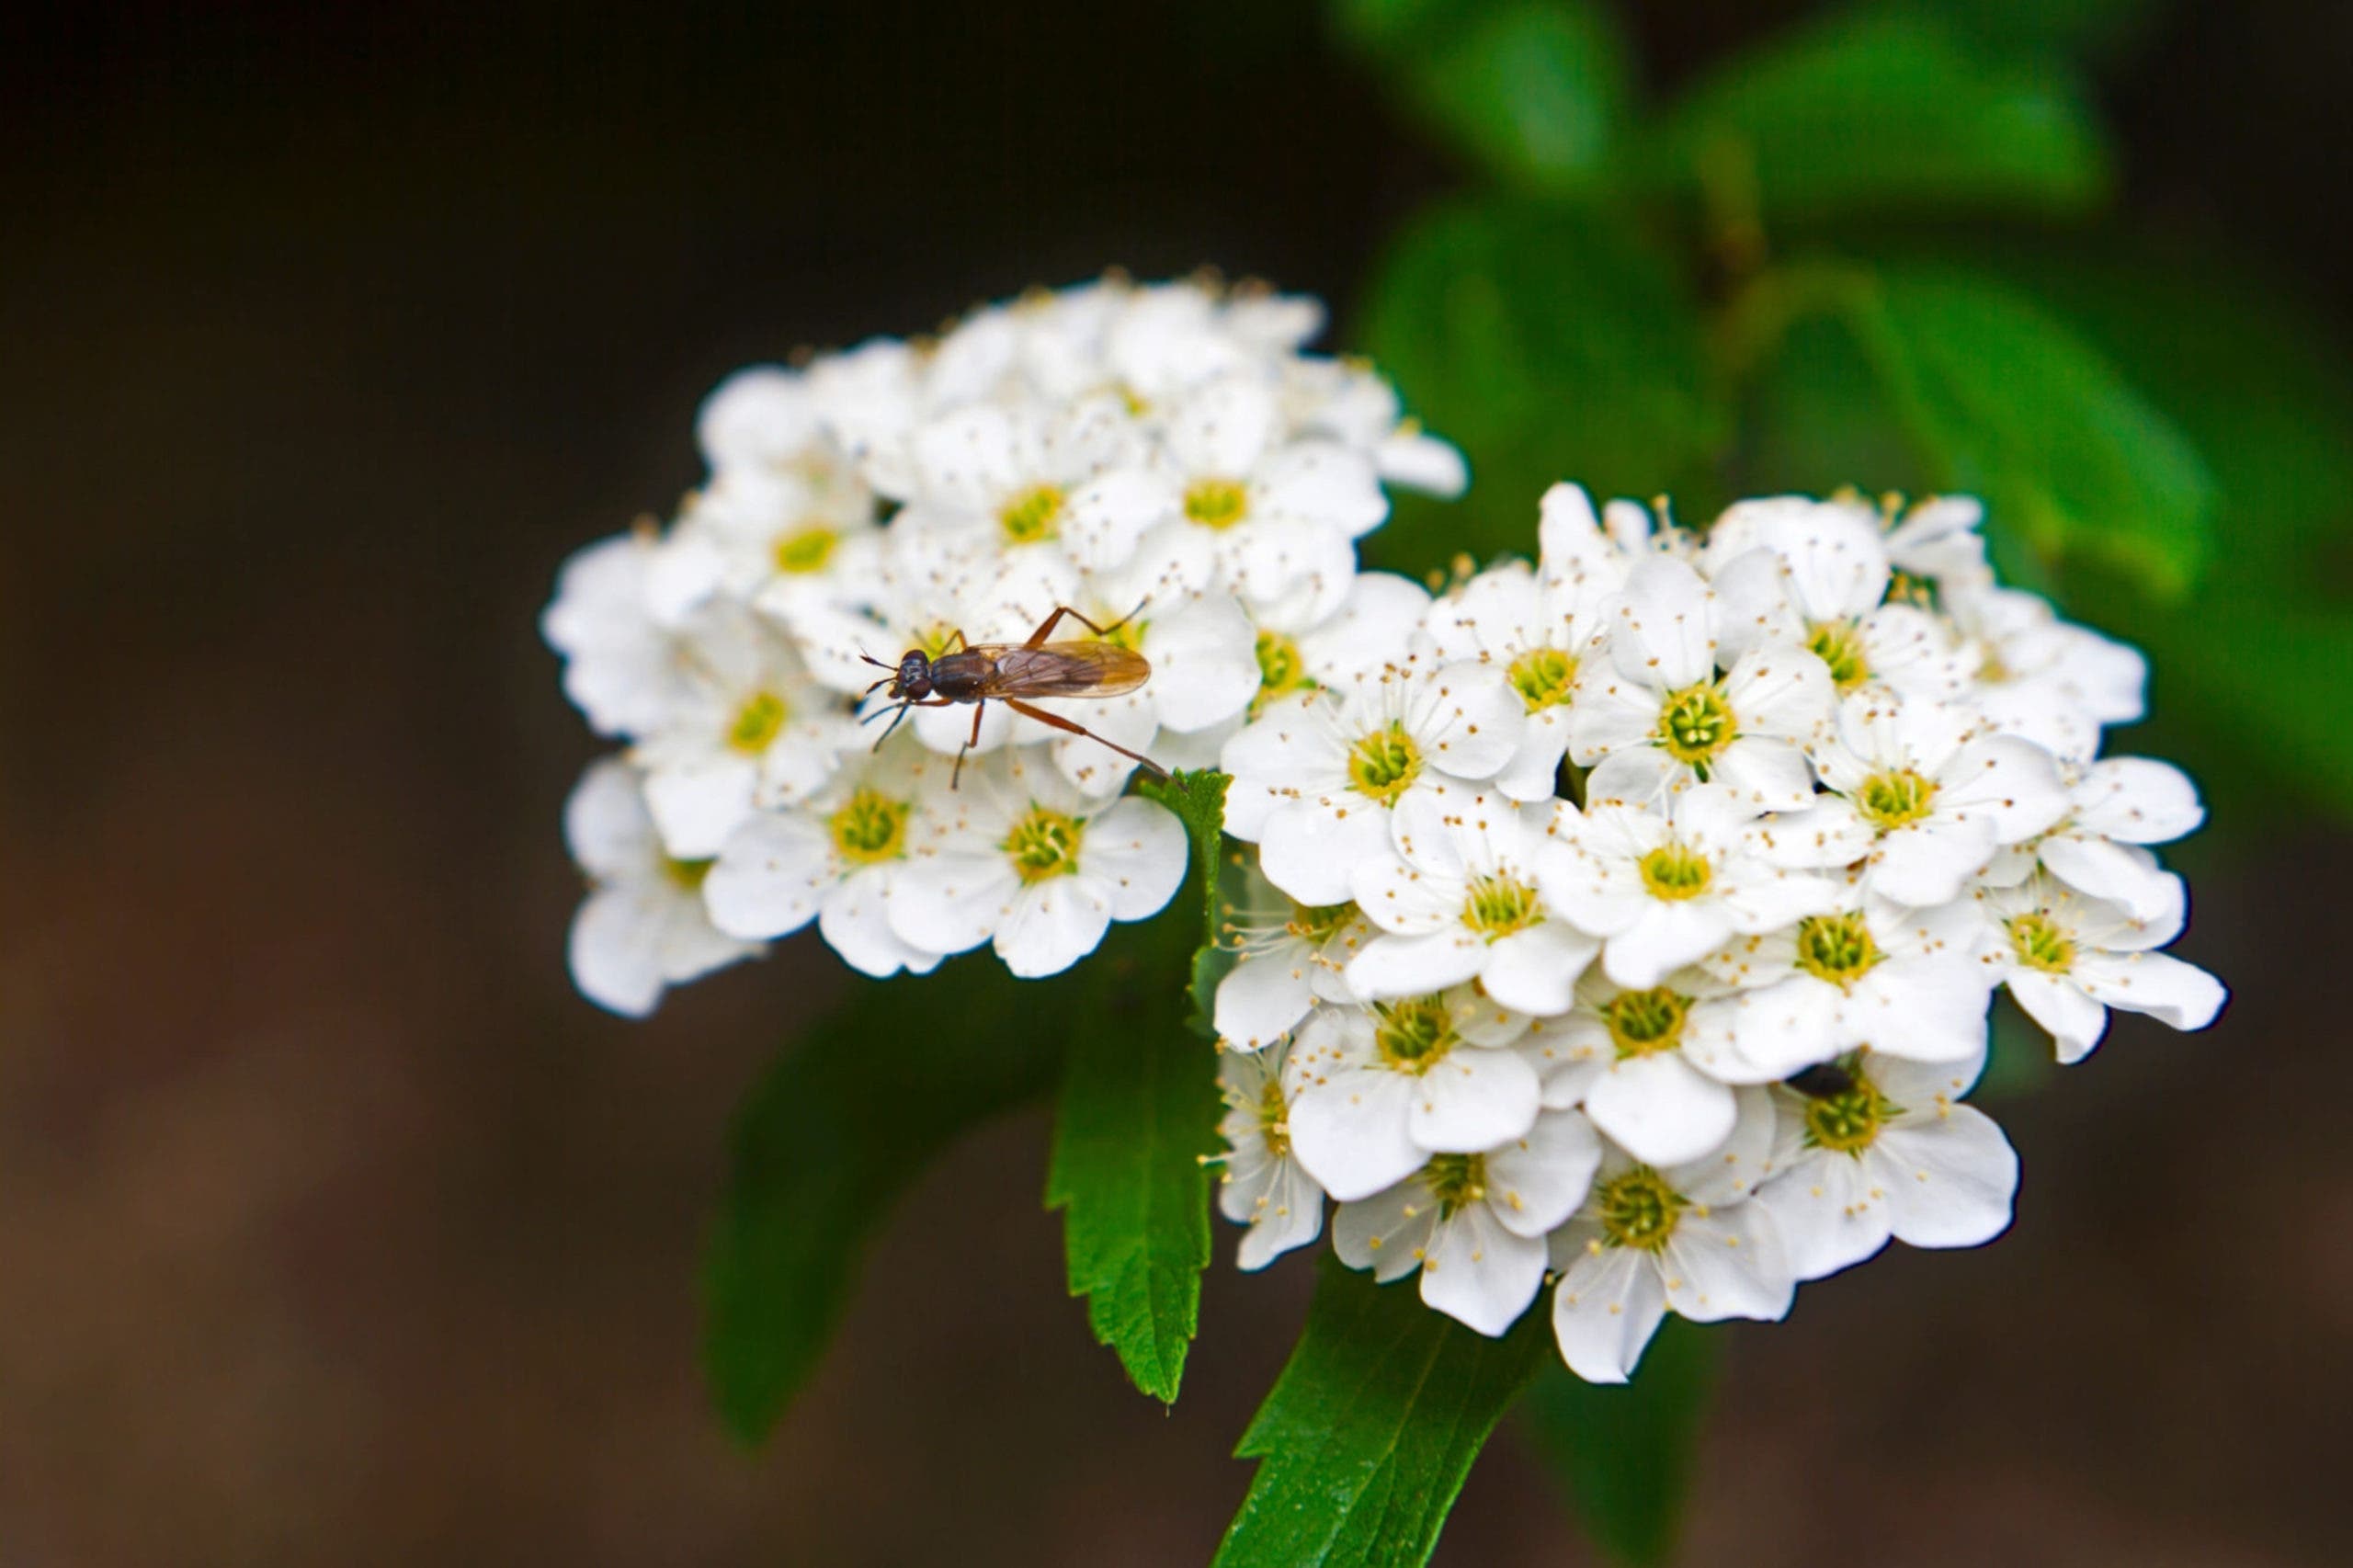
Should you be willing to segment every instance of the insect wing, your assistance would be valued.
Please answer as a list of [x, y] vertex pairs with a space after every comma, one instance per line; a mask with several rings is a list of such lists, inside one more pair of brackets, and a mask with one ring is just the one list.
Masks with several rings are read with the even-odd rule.
[[1052, 642], [1038, 647], [1013, 644], [983, 645], [973, 651], [989, 656], [995, 665], [984, 696], [1028, 698], [1054, 697], [1108, 698], [1134, 691], [1150, 680], [1151, 667], [1142, 655], [1110, 642], [1089, 641]]

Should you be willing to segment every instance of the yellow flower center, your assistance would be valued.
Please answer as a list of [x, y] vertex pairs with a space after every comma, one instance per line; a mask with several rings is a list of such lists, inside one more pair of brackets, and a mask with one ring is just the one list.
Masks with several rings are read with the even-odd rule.
[[789, 709], [782, 697], [764, 689], [748, 697], [737, 710], [728, 727], [725, 743], [733, 750], [750, 756], [764, 753], [781, 732], [789, 718]]
[[1264, 1084], [1256, 1108], [1256, 1115], [1262, 1137], [1271, 1157], [1280, 1159], [1289, 1155], [1290, 1144], [1287, 1119], [1288, 1109], [1279, 1078], [1270, 1075]]
[[831, 560], [842, 538], [837, 530], [823, 523], [811, 523], [779, 536], [774, 543], [772, 556], [775, 567], [781, 574], [794, 575], [811, 574], [822, 571]]
[[1245, 487], [1239, 483], [1225, 479], [1205, 478], [1194, 482], [1186, 491], [1183, 501], [1184, 513], [1190, 521], [1213, 530], [1224, 530], [1242, 521], [1247, 512], [1248, 495]]
[[1035, 804], [1015, 825], [999, 846], [1012, 860], [1016, 872], [1024, 885], [1032, 885], [1076, 871], [1085, 824], [1065, 814]]
[[1825, 662], [1836, 686], [1843, 692], [1863, 683], [1870, 674], [1859, 625], [1851, 621], [1826, 621], [1811, 624], [1807, 646]]
[[1671, 842], [1646, 853], [1638, 864], [1644, 886], [1654, 898], [1673, 902], [1688, 900], [1704, 893], [1711, 884], [1712, 869], [1710, 862], [1703, 855], [1686, 846]]
[[833, 842], [843, 859], [856, 866], [867, 866], [904, 857], [904, 831], [912, 802], [890, 798], [870, 788], [859, 788], [827, 822]]
[[1436, 994], [1376, 1005], [1375, 1044], [1384, 1062], [1395, 1070], [1421, 1075], [1445, 1058], [1459, 1041], [1450, 1009]]
[[1688, 1201], [1648, 1165], [1636, 1165], [1599, 1185], [1594, 1196], [1607, 1245], [1656, 1253], [1665, 1248]]
[[1025, 544], [1051, 540], [1058, 534], [1058, 523], [1066, 500], [1060, 487], [1041, 483], [1022, 492], [1004, 504], [997, 516], [1004, 537], [1009, 543]]
[[1858, 913], [1804, 917], [1798, 927], [1796, 967], [1845, 989], [1867, 971], [1882, 957], [1863, 916]]
[[1691, 999], [1662, 986], [1646, 990], [1624, 992], [1601, 1008], [1619, 1060], [1658, 1054], [1677, 1049]]
[[1807, 1099], [1804, 1111], [1804, 1141], [1809, 1145], [1857, 1156], [1874, 1142], [1887, 1119], [1902, 1114], [1902, 1108], [1887, 1099], [1859, 1070], [1850, 1066], [1847, 1071], [1851, 1086], [1834, 1094]]
[[1540, 923], [1544, 916], [1540, 898], [1535, 887], [1506, 873], [1472, 880], [1462, 915], [1463, 923], [1492, 943]]
[[1735, 736], [1734, 718], [1721, 681], [1706, 681], [1670, 694], [1664, 701], [1655, 734], [1660, 745], [1679, 762], [1700, 767]]
[[1880, 772], [1866, 779], [1853, 797], [1858, 810], [1882, 833], [1926, 819], [1931, 813], [1938, 785], [1910, 768]]
[[665, 858], [663, 869], [670, 881], [687, 892], [699, 892], [716, 860], [712, 858], [690, 859]]
[[1439, 1203], [1442, 1217], [1449, 1217], [1470, 1204], [1483, 1200], [1485, 1196], [1484, 1154], [1445, 1153], [1432, 1156], [1424, 1168], [1422, 1179]]
[[1311, 906], [1293, 903], [1293, 915], [1286, 924], [1286, 930], [1290, 935], [1319, 947], [1334, 938], [1356, 917], [1357, 910], [1353, 902], [1324, 906]]
[[1261, 677], [1259, 691], [1254, 701], [1254, 710], [1272, 699], [1297, 691], [1313, 689], [1317, 684], [1307, 672], [1304, 658], [1295, 640], [1285, 633], [1263, 629], [1256, 633], [1255, 649]]
[[1530, 712], [1568, 703], [1579, 662], [1567, 653], [1550, 647], [1538, 647], [1519, 654], [1508, 667], [1508, 678]]
[[1385, 805], [1392, 803], [1411, 788], [1422, 770], [1423, 761], [1418, 745], [1399, 722], [1392, 722], [1387, 727], [1361, 737], [1349, 751], [1347, 769], [1350, 781], [1360, 793]]
[[2012, 917], [2006, 925], [2018, 960], [2026, 967], [2048, 973], [2062, 974], [2070, 971], [2075, 954], [2075, 944], [2057, 923], [2040, 913], [2029, 913]]

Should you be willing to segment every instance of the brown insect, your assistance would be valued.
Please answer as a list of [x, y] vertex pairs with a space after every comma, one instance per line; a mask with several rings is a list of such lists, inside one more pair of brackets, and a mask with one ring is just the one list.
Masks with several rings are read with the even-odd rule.
[[1105, 628], [1068, 606], [1057, 607], [1022, 643], [969, 643], [961, 629], [950, 632], [942, 653], [937, 658], [913, 648], [894, 665], [861, 653], [864, 662], [892, 672], [869, 687], [868, 694], [885, 687], [894, 706], [868, 716], [868, 722], [886, 712], [894, 714], [877, 748], [915, 706], [939, 707], [971, 702], [975, 710], [972, 733], [959, 752], [950, 788], [958, 783], [964, 756], [977, 742], [986, 702], [999, 700], [1014, 711], [1060, 730], [1096, 740], [1165, 779], [1167, 772], [1146, 757], [1024, 699], [1046, 698], [1111, 698], [1138, 690], [1151, 678], [1151, 665], [1141, 654], [1107, 641], [1047, 641], [1065, 616], [1103, 638], [1125, 624], [1134, 612]]

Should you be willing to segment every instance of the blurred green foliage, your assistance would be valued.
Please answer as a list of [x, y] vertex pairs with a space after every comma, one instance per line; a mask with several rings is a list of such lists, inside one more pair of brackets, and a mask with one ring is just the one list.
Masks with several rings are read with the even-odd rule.
[[1690, 1481], [1688, 1458], [1711, 1401], [1720, 1350], [1719, 1332], [1671, 1316], [1662, 1324], [1629, 1383], [1619, 1387], [1587, 1384], [1550, 1358], [1520, 1402], [1520, 1415], [1536, 1446], [1550, 1460], [1587, 1534], [1615, 1560], [1640, 1568], [1653, 1568], [1670, 1560], [1678, 1531], [1683, 1500]]

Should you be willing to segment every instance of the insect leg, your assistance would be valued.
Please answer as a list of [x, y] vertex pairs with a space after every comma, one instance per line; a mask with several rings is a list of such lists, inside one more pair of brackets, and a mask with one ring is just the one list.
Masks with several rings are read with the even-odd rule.
[[966, 755], [977, 744], [980, 737], [983, 718], [985, 709], [985, 699], [974, 703], [973, 723], [971, 734], [960, 750], [951, 775], [951, 790], [956, 789], [961, 778], [961, 770]]
[[1016, 699], [1000, 699], [1016, 712], [1063, 731], [1094, 740], [1133, 760], [1155, 777], [1165, 779], [1169, 776], [1165, 769], [1142, 754], [1109, 740], [1064, 717]]

